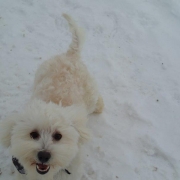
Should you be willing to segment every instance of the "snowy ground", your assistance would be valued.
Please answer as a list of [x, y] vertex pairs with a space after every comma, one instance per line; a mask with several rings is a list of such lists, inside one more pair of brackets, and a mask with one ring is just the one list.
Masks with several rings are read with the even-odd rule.
[[[14, 111], [21, 111], [30, 97], [34, 75], [38, 65], [52, 56], [66, 51], [70, 42], [71, 38], [66, 21], [60, 15], [65, 12], [73, 16], [81, 27], [86, 30], [86, 39], [82, 54], [83, 60], [96, 79], [105, 101], [105, 109], [102, 115], [91, 115], [88, 126], [93, 130], [94, 138], [88, 145], [85, 161], [85, 174], [82, 180], [109, 180], [113, 179], [128, 180], [180, 180], [180, 80], [179, 76], [180, 66], [180, 0], [79, 0], [12, 0], [0, 0], [0, 120], [3, 120], [6, 116]], [[0, 147], [0, 180], [12, 180], [10, 156], [7, 151]]]

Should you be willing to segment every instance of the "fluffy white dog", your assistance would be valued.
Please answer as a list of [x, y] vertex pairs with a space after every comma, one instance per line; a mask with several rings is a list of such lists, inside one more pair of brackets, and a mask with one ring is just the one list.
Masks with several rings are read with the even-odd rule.
[[16, 171], [16, 180], [80, 180], [82, 175], [82, 162], [81, 158], [83, 145], [89, 137], [89, 131], [86, 127], [87, 115], [94, 112], [97, 113], [101, 113], [103, 109], [103, 101], [98, 91], [95, 83], [89, 74], [85, 66], [80, 59], [80, 52], [83, 39], [82, 34], [80, 30], [72, 19], [68, 15], [64, 14], [64, 18], [68, 21], [70, 29], [72, 33], [72, 42], [67, 53], [55, 57], [43, 63], [37, 71], [35, 78], [33, 94], [31, 99], [24, 111], [22, 113], [14, 114], [3, 121], [0, 125], [0, 138], [1, 142], [4, 146], [9, 147], [13, 158], [13, 162], [17, 169]]

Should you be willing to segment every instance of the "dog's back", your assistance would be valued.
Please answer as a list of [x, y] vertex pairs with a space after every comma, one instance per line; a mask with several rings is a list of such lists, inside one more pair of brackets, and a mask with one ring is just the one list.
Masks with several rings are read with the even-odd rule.
[[98, 100], [99, 94], [97, 89], [96, 84], [90, 75], [87, 69], [80, 59], [80, 51], [84, 40], [82, 31], [76, 24], [72, 18], [68, 14], [63, 14], [63, 17], [68, 21], [70, 29], [72, 33], [72, 41], [66, 53], [55, 57], [43, 63], [38, 70], [36, 74], [34, 86], [33, 98], [38, 98], [43, 100], [47, 102], [53, 102], [57, 104], [61, 103], [63, 106], [67, 106], [78, 103], [84, 103], [87, 109], [88, 113], [92, 113], [96, 108], [96, 104]]

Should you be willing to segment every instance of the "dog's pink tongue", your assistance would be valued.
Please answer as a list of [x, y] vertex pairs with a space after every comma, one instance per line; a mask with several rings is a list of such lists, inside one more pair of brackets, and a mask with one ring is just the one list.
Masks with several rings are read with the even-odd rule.
[[45, 170], [49, 167], [47, 165], [41, 164], [37, 164], [39, 168], [39, 169], [44, 170]]

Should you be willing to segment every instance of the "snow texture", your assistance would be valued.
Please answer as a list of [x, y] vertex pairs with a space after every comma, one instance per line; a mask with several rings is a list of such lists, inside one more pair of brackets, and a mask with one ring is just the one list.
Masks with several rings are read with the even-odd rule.
[[[30, 98], [35, 71], [42, 62], [55, 55], [65, 52], [70, 44], [71, 38], [67, 23], [61, 15], [68, 12], [86, 32], [86, 38], [81, 57], [97, 81], [105, 102], [105, 111], [100, 115], [91, 115], [88, 126], [93, 132], [93, 138], [86, 148], [87, 152], [84, 162], [85, 172], [82, 180], [108, 180], [112, 179], [129, 180], [180, 180], [180, 80], [179, 76], [180, 68], [180, 1], [175, 0], [80, 0], [0, 0], [0, 117], [1, 121], [8, 115], [15, 111], [21, 111]], [[8, 151], [0, 146], [0, 180], [12, 180], [13, 174], [11, 158]]]

